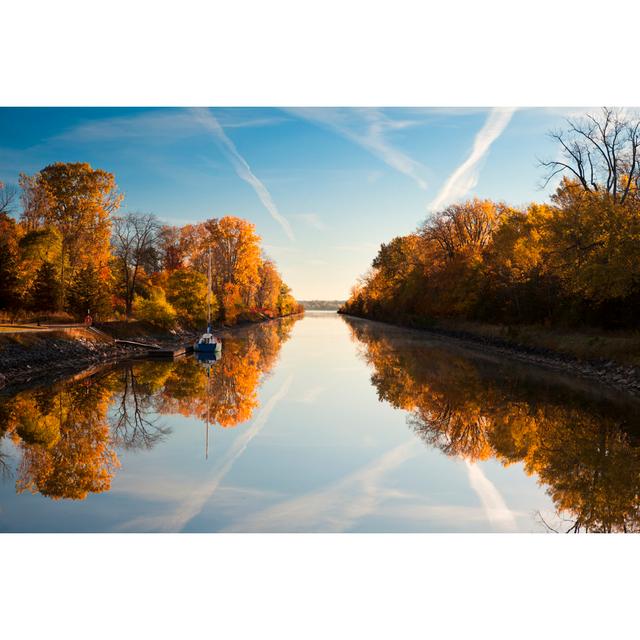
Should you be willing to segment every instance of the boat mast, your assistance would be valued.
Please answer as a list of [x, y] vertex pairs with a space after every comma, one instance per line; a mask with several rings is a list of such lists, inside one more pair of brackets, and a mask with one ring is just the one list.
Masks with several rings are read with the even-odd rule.
[[208, 279], [207, 302], [207, 333], [211, 334], [211, 290], [212, 286], [211, 273], [211, 250], [209, 246], [208, 253]]

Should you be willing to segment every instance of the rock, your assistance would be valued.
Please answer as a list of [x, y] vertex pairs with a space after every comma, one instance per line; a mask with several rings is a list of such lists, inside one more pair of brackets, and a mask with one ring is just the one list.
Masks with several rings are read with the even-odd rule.
[[1, 374], [0, 375], [0, 389], [2, 389], [7, 383], [7, 379], [5, 375]]

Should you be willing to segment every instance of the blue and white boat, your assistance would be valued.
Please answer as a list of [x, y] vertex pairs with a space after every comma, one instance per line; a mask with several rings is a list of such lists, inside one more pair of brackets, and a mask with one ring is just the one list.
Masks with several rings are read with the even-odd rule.
[[203, 333], [201, 337], [194, 343], [194, 350], [196, 353], [213, 354], [222, 350], [222, 339], [211, 332], [210, 327], [208, 327], [207, 332]]

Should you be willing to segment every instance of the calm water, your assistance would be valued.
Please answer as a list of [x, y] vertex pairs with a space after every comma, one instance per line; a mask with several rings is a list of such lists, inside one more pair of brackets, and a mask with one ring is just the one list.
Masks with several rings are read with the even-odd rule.
[[583, 383], [506, 360], [481, 355], [419, 333], [313, 311], [302, 318], [264, 324], [227, 337], [221, 360], [208, 365], [190, 357], [173, 362], [137, 361], [57, 384], [29, 389], [12, 396], [0, 396], [0, 531], [221, 531], [260, 532], [408, 531], [412, 532], [594, 530], [630, 531], [639, 529], [640, 413], [636, 404]]

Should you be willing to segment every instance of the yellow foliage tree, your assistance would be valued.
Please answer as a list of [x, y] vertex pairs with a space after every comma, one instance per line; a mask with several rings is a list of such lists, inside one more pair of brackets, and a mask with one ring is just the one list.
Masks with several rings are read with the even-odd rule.
[[167, 301], [164, 290], [159, 287], [153, 287], [150, 292], [150, 298], [145, 298], [135, 295], [133, 303], [133, 310], [134, 316], [140, 320], [146, 321], [162, 329], [173, 329], [176, 323], [177, 315], [175, 308]]

